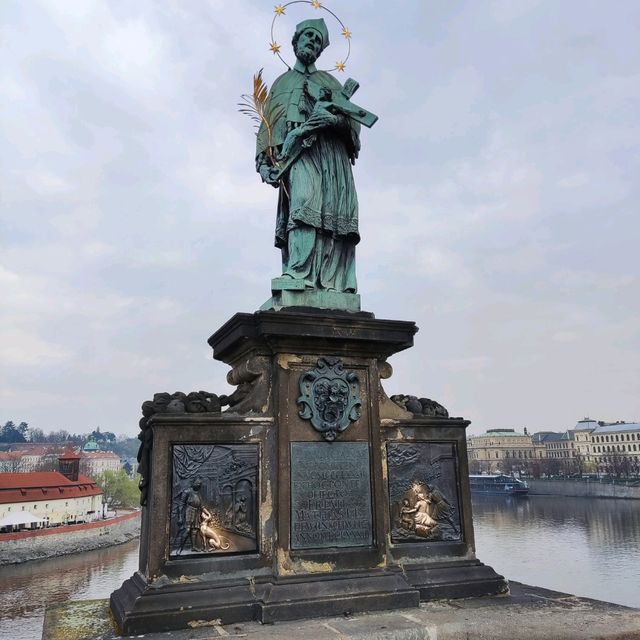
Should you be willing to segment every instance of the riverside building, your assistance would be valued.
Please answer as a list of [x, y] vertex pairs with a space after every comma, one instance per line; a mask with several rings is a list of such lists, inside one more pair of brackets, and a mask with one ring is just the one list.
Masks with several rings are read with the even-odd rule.
[[[0, 472], [16, 472], [55, 471], [58, 467], [58, 460], [65, 450], [65, 446], [58, 444], [46, 444], [19, 443], [11, 445], [11, 451], [0, 452]], [[80, 459], [80, 473], [94, 479], [106, 471], [118, 471], [123, 467], [120, 458], [115, 452], [100, 450], [95, 440], [90, 440], [84, 447], [75, 449]]]
[[93, 521], [100, 517], [102, 506], [102, 492], [93, 480], [79, 473], [80, 456], [68, 451], [59, 458], [59, 471], [15, 473], [0, 473], [0, 532], [39, 528], [47, 526]]
[[603, 473], [619, 475], [637, 475], [640, 471], [640, 423], [635, 422], [631, 423], [621, 422], [611, 423], [597, 422], [586, 418], [577, 425], [580, 430], [586, 462], [599, 473]]
[[523, 433], [517, 432], [513, 429], [489, 429], [485, 434], [469, 437], [467, 442], [469, 462], [473, 472], [492, 473], [499, 471], [508, 472], [526, 467], [528, 462], [533, 462], [537, 456], [542, 457], [542, 452], [534, 446], [532, 439], [525, 428]]
[[472, 473], [483, 473], [527, 471], [535, 474], [609, 474], [617, 476], [640, 476], [640, 422], [629, 423], [623, 422], [607, 423], [589, 418], [578, 421], [575, 428], [561, 432], [541, 431], [530, 435], [525, 428], [523, 434], [511, 429], [492, 429], [479, 436], [472, 436], [467, 440], [470, 469]]

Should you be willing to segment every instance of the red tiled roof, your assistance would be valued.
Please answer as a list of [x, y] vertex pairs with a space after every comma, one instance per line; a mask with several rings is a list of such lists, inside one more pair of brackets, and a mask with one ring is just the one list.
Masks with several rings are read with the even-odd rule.
[[22, 457], [22, 452], [15, 452], [11, 451], [3, 452], [5, 451], [0, 451], [0, 460], [20, 460]]
[[99, 451], [91, 452], [81, 451], [79, 455], [82, 458], [105, 458], [115, 459], [119, 460], [121, 458], [113, 452], [109, 451]]
[[8, 503], [84, 497], [96, 495], [103, 493], [93, 480], [83, 475], [79, 475], [76, 482], [70, 480], [58, 472], [32, 472], [30, 473], [0, 473], [0, 503], [4, 504]]
[[21, 443], [15, 443], [10, 445], [10, 450], [14, 452], [19, 452], [25, 455], [51, 455], [60, 453], [65, 449], [64, 445], [58, 444]]
[[80, 456], [73, 451], [68, 449], [64, 451], [64, 453], [57, 459], [62, 460], [79, 460]]

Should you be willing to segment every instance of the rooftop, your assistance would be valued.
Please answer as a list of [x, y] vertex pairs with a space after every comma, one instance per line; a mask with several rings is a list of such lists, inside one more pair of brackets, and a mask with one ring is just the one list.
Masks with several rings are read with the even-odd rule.
[[90, 451], [84, 450], [79, 453], [79, 457], [82, 459], [113, 459], [120, 460], [120, 457], [112, 451]]
[[32, 472], [28, 473], [0, 473], [0, 503], [5, 504], [9, 503], [92, 496], [103, 493], [93, 480], [83, 475], [79, 475], [77, 481], [72, 481], [59, 472]]
[[513, 429], [489, 429], [486, 433], [474, 436], [469, 436], [472, 438], [476, 438], [480, 437], [484, 438], [489, 437], [528, 437], [527, 434], [517, 432]]
[[599, 425], [594, 429], [593, 433], [594, 435], [615, 433], [629, 432], [634, 431], [640, 431], [640, 423], [635, 422], [633, 423], [620, 423]]
[[89, 439], [85, 445], [84, 444], [83, 450], [87, 452], [92, 451], [97, 451], [99, 450], [99, 446], [97, 442], [93, 439]]

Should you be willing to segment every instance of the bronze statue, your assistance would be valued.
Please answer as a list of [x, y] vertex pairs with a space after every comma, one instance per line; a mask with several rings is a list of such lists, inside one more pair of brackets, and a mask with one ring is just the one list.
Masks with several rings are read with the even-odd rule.
[[275, 279], [271, 288], [285, 290], [323, 290], [351, 294], [356, 293], [355, 248], [360, 239], [358, 223], [358, 201], [351, 168], [360, 150], [360, 122], [370, 127], [377, 120], [376, 116], [350, 102], [350, 97], [359, 85], [351, 79], [343, 86], [332, 74], [317, 69], [315, 63], [329, 43], [328, 31], [323, 19], [309, 19], [298, 24], [292, 42], [296, 60], [294, 67], [276, 79], [270, 91], [264, 111], [269, 116], [263, 120], [257, 135], [256, 167], [263, 181], [279, 189], [279, 196], [274, 243], [282, 251], [282, 276]]

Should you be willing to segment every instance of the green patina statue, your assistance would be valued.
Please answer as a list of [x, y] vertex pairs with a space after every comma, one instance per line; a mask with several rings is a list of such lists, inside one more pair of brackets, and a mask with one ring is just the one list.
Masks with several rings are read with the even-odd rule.
[[370, 126], [377, 120], [376, 116], [349, 101], [358, 84], [350, 79], [343, 85], [330, 73], [316, 69], [315, 62], [329, 43], [327, 28], [323, 19], [309, 19], [297, 25], [292, 43], [297, 60], [294, 67], [276, 79], [269, 93], [266, 112], [272, 115], [271, 122], [262, 122], [257, 136], [256, 167], [263, 181], [280, 189], [274, 243], [282, 252], [282, 275], [272, 281], [273, 298], [262, 308], [279, 308], [285, 306], [311, 306], [359, 311], [355, 263], [355, 246], [360, 240], [358, 224], [358, 201], [351, 168], [360, 150], [360, 123]]

